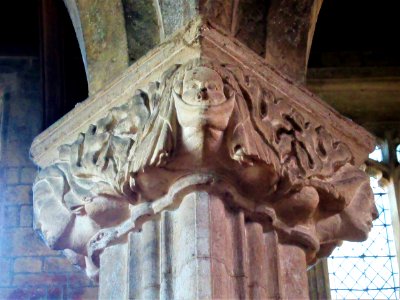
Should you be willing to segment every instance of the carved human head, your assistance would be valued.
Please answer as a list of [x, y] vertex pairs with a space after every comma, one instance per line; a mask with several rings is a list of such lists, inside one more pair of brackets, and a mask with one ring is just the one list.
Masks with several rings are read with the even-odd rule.
[[348, 241], [359, 242], [366, 240], [372, 227], [372, 221], [378, 217], [378, 213], [374, 201], [374, 197], [368, 181], [365, 181], [359, 188], [350, 202], [342, 212], [323, 219], [316, 224], [316, 230], [320, 240], [321, 246], [317, 257], [324, 257], [329, 256], [334, 249], [344, 240]]
[[373, 194], [368, 182], [360, 187], [359, 191], [348, 205], [341, 214], [341, 223], [340, 238], [345, 240], [354, 241], [362, 241], [366, 240], [370, 231], [372, 227], [372, 221], [378, 217], [378, 213], [377, 209], [375, 205], [374, 198]]
[[183, 79], [182, 95], [182, 99], [188, 104], [207, 105], [216, 105], [222, 103], [227, 100], [224, 94], [224, 84], [220, 75], [215, 71], [207, 67], [199, 66], [187, 71], [186, 72]]

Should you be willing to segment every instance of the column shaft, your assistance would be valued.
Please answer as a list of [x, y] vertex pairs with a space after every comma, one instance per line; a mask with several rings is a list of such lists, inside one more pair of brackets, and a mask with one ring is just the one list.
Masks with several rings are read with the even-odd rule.
[[[199, 299], [224, 298], [249, 299], [304, 298], [308, 297], [305, 255], [303, 249], [292, 245], [280, 244], [275, 231], [264, 232], [262, 225], [256, 222], [246, 221], [243, 211], [227, 207], [222, 198], [205, 192], [190, 192], [176, 209], [163, 211], [159, 216], [144, 223], [140, 231], [130, 233], [126, 243], [113, 246], [106, 249], [101, 256], [100, 283], [100, 299]], [[127, 282], [126, 289], [124, 286], [123, 282]]]

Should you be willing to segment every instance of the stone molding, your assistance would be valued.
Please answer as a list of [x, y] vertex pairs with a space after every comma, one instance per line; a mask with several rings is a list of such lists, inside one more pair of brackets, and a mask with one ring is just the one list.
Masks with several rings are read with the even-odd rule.
[[[342, 116], [300, 84], [295, 83], [270, 65], [240, 42], [227, 36], [224, 32], [209, 25], [204, 25], [202, 19], [195, 19], [187, 27], [150, 52], [130, 67], [117, 78], [104, 87], [101, 91], [79, 104], [71, 111], [41, 134], [34, 139], [31, 149], [31, 158], [39, 166], [43, 168], [55, 162], [58, 156], [58, 148], [64, 144], [72, 143], [80, 133], [85, 132], [89, 126], [105, 116], [110, 109], [125, 103], [140, 89], [145, 89], [150, 82], [158, 81], [164, 71], [169, 68], [196, 58], [205, 57], [217, 57], [221, 63], [234, 61], [238, 65], [251, 73], [259, 80], [290, 97], [297, 108], [311, 115], [320, 115], [329, 131], [334, 135], [345, 141], [353, 153], [356, 160], [356, 165], [361, 165], [375, 144], [375, 138], [361, 127]], [[313, 105], [308, 105], [309, 101]]]

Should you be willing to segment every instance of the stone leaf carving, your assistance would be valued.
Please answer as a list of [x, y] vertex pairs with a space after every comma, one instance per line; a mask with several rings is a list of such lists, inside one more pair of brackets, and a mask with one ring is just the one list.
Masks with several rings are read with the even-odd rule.
[[254, 125], [262, 135], [266, 144], [270, 145], [279, 159], [279, 163], [283, 166], [282, 176], [286, 177], [290, 180], [291, 184], [295, 184], [297, 180], [316, 176], [320, 177], [329, 177], [335, 172], [347, 163], [353, 163], [352, 154], [346, 145], [334, 139], [326, 130], [319, 120], [315, 116], [311, 116], [303, 113], [296, 107], [281, 93], [269, 89], [263, 88], [255, 77], [238, 68], [235, 68], [231, 70], [235, 75], [240, 86], [243, 96], [251, 110], [251, 117]]
[[[281, 242], [300, 245], [306, 250], [308, 262], [313, 263], [316, 258], [328, 254], [342, 239], [357, 240], [365, 239], [376, 213], [366, 174], [355, 168], [352, 155], [347, 146], [330, 135], [323, 125], [324, 121], [296, 106], [283, 94], [241, 68], [202, 60], [193, 60], [183, 65], [173, 67], [164, 74], [160, 80], [137, 92], [128, 103], [113, 109], [103, 118], [79, 136], [75, 143], [61, 147], [58, 162], [40, 172], [34, 186], [34, 203], [35, 225], [51, 248], [65, 250], [68, 258], [85, 268], [91, 278], [98, 276], [99, 256], [104, 248], [123, 239], [127, 232], [140, 229], [141, 224], [166, 209], [173, 209], [188, 191], [202, 189], [222, 195], [228, 205], [242, 209], [248, 219], [261, 222], [266, 230], [275, 229]], [[353, 235], [349, 235], [346, 228], [355, 228]]]
[[[86, 264], [84, 258], [87, 254], [86, 242], [102, 228], [116, 225], [129, 217], [129, 202], [132, 197], [124, 194], [119, 185], [119, 172], [125, 163], [128, 154], [136, 138], [141, 125], [148, 117], [148, 111], [143, 102], [149, 99], [140, 91], [130, 102], [122, 106], [111, 110], [108, 115], [89, 128], [86, 133], [81, 133], [74, 144], [61, 146], [59, 160], [56, 164], [42, 170], [39, 174], [33, 187], [35, 226], [43, 236], [50, 248], [63, 250], [67, 249], [66, 254], [69, 259], [84, 268]], [[88, 275], [93, 276], [97, 275], [95, 270], [93, 275], [88, 268]]]

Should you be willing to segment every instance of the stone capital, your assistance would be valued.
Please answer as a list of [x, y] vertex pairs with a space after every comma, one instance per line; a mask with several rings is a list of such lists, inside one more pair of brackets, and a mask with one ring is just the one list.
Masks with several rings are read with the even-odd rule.
[[[143, 297], [150, 288], [152, 297], [200, 298], [223, 297], [291, 297], [304, 295], [305, 266], [329, 254], [341, 240], [361, 241], [366, 238], [376, 213], [368, 177], [360, 168], [374, 146], [374, 138], [360, 127], [343, 117], [300, 85], [294, 83], [269, 65], [259, 56], [224, 31], [197, 18], [181, 31], [141, 59], [107, 87], [78, 106], [57, 123], [36, 138], [31, 149], [33, 159], [42, 169], [34, 185], [35, 225], [51, 248], [65, 250], [67, 256], [87, 270], [89, 276], [97, 279], [100, 269], [100, 283], [108, 280], [107, 274], [117, 272], [121, 278], [130, 278], [129, 290], [120, 291], [120, 297]], [[200, 289], [191, 291], [180, 297], [179, 281], [205, 275], [210, 281]], [[161, 271], [152, 275], [140, 288], [132, 282], [140, 272], [135, 268], [144, 264]], [[221, 292], [213, 285], [220, 278], [236, 287], [233, 294]], [[268, 264], [258, 270], [261, 279], [251, 278], [249, 271], [264, 263]], [[112, 262], [119, 254], [126, 262], [112, 270]], [[102, 296], [109, 296], [113, 292], [101, 286]], [[232, 282], [225, 278], [234, 275], [243, 279]], [[196, 267], [189, 267], [194, 256]], [[276, 291], [270, 290], [274, 283], [278, 284]], [[295, 283], [295, 272], [301, 280]]]

